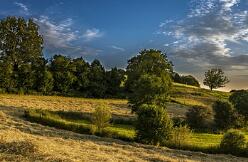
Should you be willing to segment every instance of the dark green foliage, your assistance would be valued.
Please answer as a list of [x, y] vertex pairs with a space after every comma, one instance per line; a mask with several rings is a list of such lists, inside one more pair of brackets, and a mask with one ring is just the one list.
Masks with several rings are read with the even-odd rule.
[[198, 87], [200, 87], [200, 85], [197, 79], [190, 75], [186, 75], [188, 76], [181, 76], [181, 83], [184, 84], [190, 85]]
[[89, 63], [85, 62], [86, 61], [82, 58], [76, 58], [71, 61], [70, 70], [73, 74], [76, 77], [74, 82], [73, 83], [73, 89], [76, 90], [83, 92], [86, 91], [88, 86], [89, 86], [89, 81], [90, 83], [88, 76], [90, 72], [90, 67]]
[[221, 71], [223, 70], [218, 68], [214, 68], [212, 69], [211, 69], [206, 72], [205, 73], [205, 78], [203, 82], [204, 84], [205, 85], [209, 87], [211, 91], [214, 89], [221, 88], [219, 87], [224, 87], [229, 81], [229, 79], [225, 76], [223, 71]]
[[91, 97], [101, 98], [104, 97], [104, 96], [106, 92], [106, 83], [105, 70], [103, 66], [101, 64], [99, 60], [95, 60], [91, 63], [90, 68], [90, 72], [88, 76], [89, 80], [89, 85], [88, 90]]
[[169, 117], [165, 109], [159, 106], [154, 105], [150, 105], [144, 104], [138, 109], [137, 114], [138, 116], [136, 126], [137, 136], [137, 140], [143, 143], [156, 145], [163, 144], [168, 140], [171, 138], [172, 128], [172, 122]]
[[191, 109], [190, 108], [186, 114], [186, 121], [189, 126], [194, 129], [205, 129], [210, 127], [211, 126], [212, 114], [211, 110], [209, 108], [201, 106], [193, 106]]
[[133, 92], [137, 89], [135, 83], [141, 76], [146, 74], [158, 76], [165, 75], [165, 73], [172, 73], [173, 69], [172, 68], [172, 64], [167, 58], [166, 54], [165, 54], [158, 50], [151, 49], [149, 50], [144, 50], [139, 53], [139, 55], [132, 57], [128, 62], [127, 71], [126, 69], [127, 75], [126, 87], [128, 91]]
[[246, 118], [246, 121], [248, 121], [248, 90], [239, 90], [241, 91], [236, 91], [233, 93], [232, 94], [229, 99], [232, 103], [237, 111], [238, 111], [238, 113]]
[[130, 94], [129, 101], [129, 102], [132, 106], [132, 111], [136, 112], [140, 105], [145, 104], [154, 104], [163, 105], [167, 99], [170, 91], [170, 86], [171, 88], [172, 84], [170, 77], [166, 74], [159, 77], [155, 76], [157, 75], [152, 75], [144, 74], [146, 75], [142, 75], [134, 84], [135, 91], [134, 92]]
[[172, 78], [174, 82], [183, 84], [190, 85], [198, 87], [200, 87], [200, 85], [197, 79], [191, 75], [181, 76], [177, 73], [175, 72], [172, 73]]
[[51, 66], [50, 68], [53, 75], [54, 81], [54, 90], [59, 92], [66, 93], [70, 90], [72, 85], [76, 78], [75, 77], [71, 71], [70, 67], [71, 63], [71, 59], [61, 55], [55, 55], [51, 61]]
[[220, 145], [220, 149], [226, 153], [228, 153], [239, 154], [241, 151], [245, 149], [246, 143], [245, 137], [240, 131], [236, 130], [229, 130], [228, 132], [224, 134], [223, 138]]
[[121, 69], [117, 69], [116, 67], [114, 68], [113, 68], [109, 71], [106, 72], [106, 80], [107, 88], [106, 93], [111, 96], [115, 96], [117, 94], [121, 93], [122, 90], [123, 92], [123, 88], [121, 86], [122, 82], [124, 82], [125, 78], [125, 71]]
[[38, 26], [34, 23], [32, 19], [26, 20], [22, 18], [11, 17], [7, 17], [7, 18], [0, 21], [0, 62], [1, 72], [0, 86], [7, 89], [7, 91], [11, 91], [12, 88], [21, 89], [27, 91], [33, 88], [36, 80], [37, 67], [39, 64], [41, 59], [43, 59], [42, 53], [43, 41], [42, 37], [38, 31]]
[[235, 114], [233, 107], [230, 103], [226, 101], [218, 100], [213, 104], [214, 118], [215, 123], [217, 128], [225, 130], [228, 129], [233, 128], [235, 125], [234, 112]]

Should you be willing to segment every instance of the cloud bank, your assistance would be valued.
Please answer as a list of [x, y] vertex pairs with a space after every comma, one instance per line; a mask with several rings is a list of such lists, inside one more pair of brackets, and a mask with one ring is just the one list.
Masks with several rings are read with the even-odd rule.
[[244, 44], [248, 45], [248, 9], [239, 10], [235, 8], [241, 3], [239, 0], [192, 0], [190, 4], [190, 11], [186, 18], [175, 22], [167, 21], [160, 24], [160, 29], [159, 33], [174, 38], [176, 43], [171, 43], [172, 47], [170, 51], [171, 57], [175, 60], [180, 63], [179, 70], [183, 71], [183, 67], [185, 66], [189, 67], [189, 71], [199, 72], [201, 73], [208, 68], [215, 67], [220, 67], [228, 72], [235, 71], [239, 74], [248, 74], [248, 46], [246, 46], [245, 53], [238, 49], [233, 50], [232, 45], [238, 46]]

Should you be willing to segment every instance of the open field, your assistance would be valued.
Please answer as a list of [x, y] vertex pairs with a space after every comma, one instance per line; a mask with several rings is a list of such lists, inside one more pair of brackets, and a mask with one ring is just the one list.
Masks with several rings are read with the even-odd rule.
[[86, 135], [83, 135], [71, 132], [44, 126], [26, 121], [21, 117], [24, 110], [23, 108], [8, 107], [0, 106], [0, 160], [3, 161], [40, 161], [142, 161], [216, 161], [247, 161], [247, 158], [240, 158], [229, 155], [211, 155], [195, 152], [174, 150], [162, 147], [156, 147], [133, 143], [124, 142], [117, 140]]
[[[44, 109], [54, 111], [62, 110], [69, 111], [92, 112], [98, 103], [104, 103], [111, 107], [113, 115], [128, 117], [134, 116], [131, 112], [126, 100], [102, 99], [91, 99], [51, 96], [39, 96], [27, 95], [27, 96], [7, 94], [0, 94], [0, 154], [0, 160], [13, 161], [33, 161], [37, 160], [44, 161], [247, 161], [247, 158], [240, 158], [229, 155], [211, 155], [195, 152], [175, 150], [161, 147], [157, 147], [125, 142], [113, 139], [97, 137], [96, 136], [79, 134], [68, 131], [57, 129], [26, 121], [22, 116], [25, 110], [30, 109]], [[187, 98], [193, 99], [198, 99], [199, 102], [203, 102], [204, 96], [212, 99], [208, 102], [213, 102], [215, 95], [221, 97], [227, 97], [229, 93], [215, 92], [211, 92], [193, 87], [186, 91], [186, 87], [180, 85], [176, 85], [178, 93], [174, 93], [172, 98], [177, 99], [188, 94]], [[202, 135], [194, 133], [191, 139], [197, 145], [208, 146], [218, 144], [222, 135], [209, 136], [208, 134]], [[179, 104], [177, 103], [168, 103], [168, 110], [172, 116], [183, 116], [191, 104]], [[117, 128], [127, 134], [133, 129], [128, 130], [123, 127]], [[203, 142], [206, 138], [209, 142]], [[198, 91], [203, 94], [199, 95]], [[178, 91], [182, 91], [183, 95]], [[131, 135], [135, 132], [130, 132]]]
[[[69, 116], [61, 115], [57, 112], [53, 112], [53, 113], [45, 111], [29, 111], [28, 120], [34, 121], [40, 123], [47, 125], [51, 125], [52, 127], [56, 127], [53, 123], [56, 122], [57, 127], [62, 127], [58, 124], [61, 123], [63, 127], [61, 128], [67, 130], [72, 130], [77, 132], [81, 132], [80, 130], [76, 130], [78, 129], [78, 125], [82, 126], [82, 128], [86, 128], [90, 129], [93, 125], [91, 123], [89, 119], [84, 118], [83, 114], [81, 118], [82, 119], [76, 119], [72, 116]], [[220, 144], [223, 134], [219, 134], [203, 133], [193, 132], [187, 142], [188, 145], [193, 148], [206, 149], [204, 148], [218, 147]], [[117, 137], [112, 137], [117, 139], [119, 138], [124, 139], [129, 141], [133, 141], [135, 137], [135, 129], [133, 125], [122, 123], [123, 124], [112, 123], [108, 128], [107, 126], [106, 131], [111, 132], [112, 132], [118, 135]], [[244, 130], [243, 131], [248, 143], [248, 132]], [[92, 134], [86, 130], [86, 131], [82, 134]], [[43, 123], [44, 121], [48, 121], [44, 123]], [[65, 126], [68, 125], [68, 127]], [[75, 128], [72, 127], [75, 126]]]

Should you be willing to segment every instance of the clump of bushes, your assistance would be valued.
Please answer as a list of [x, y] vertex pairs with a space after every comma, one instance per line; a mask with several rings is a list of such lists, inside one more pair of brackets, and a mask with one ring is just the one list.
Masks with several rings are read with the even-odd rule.
[[195, 129], [206, 129], [211, 127], [212, 117], [212, 112], [209, 108], [201, 106], [193, 106], [191, 109], [190, 108], [186, 114], [186, 121], [190, 128]]
[[226, 133], [224, 135], [222, 140], [220, 144], [220, 149], [224, 152], [226, 153], [239, 154], [243, 152], [246, 146], [246, 142], [244, 134], [243, 135], [240, 131], [231, 129]]
[[172, 132], [172, 123], [168, 115], [166, 110], [162, 107], [156, 105], [152, 105], [144, 104], [139, 107], [139, 109], [137, 113], [138, 117], [137, 118], [136, 128], [137, 134], [137, 140], [143, 143], [157, 145], [163, 144], [171, 138]]

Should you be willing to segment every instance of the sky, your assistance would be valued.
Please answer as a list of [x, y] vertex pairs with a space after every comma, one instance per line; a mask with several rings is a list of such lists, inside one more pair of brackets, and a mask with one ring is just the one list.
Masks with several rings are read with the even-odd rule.
[[81, 57], [90, 62], [94, 59], [99, 59], [107, 69], [114, 67], [125, 68], [129, 59], [143, 49], [153, 48], [163, 51], [174, 64], [174, 70], [179, 73], [185, 75], [193, 75], [202, 83], [204, 76], [204, 72], [211, 68], [222, 68], [231, 81], [226, 87], [220, 90], [228, 91], [232, 89], [248, 89], [248, 0], [41, 0], [0, 0], [0, 19], [10, 16], [20, 16], [27, 19], [32, 18], [39, 25], [39, 29], [44, 39], [44, 54], [46, 58], [50, 58], [55, 54], [62, 54], [72, 58]]

